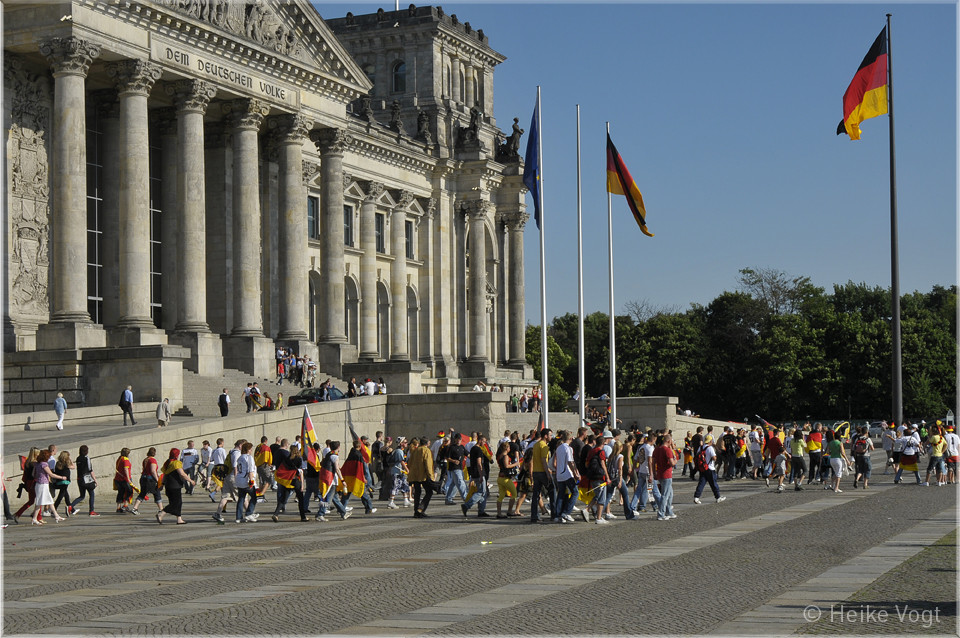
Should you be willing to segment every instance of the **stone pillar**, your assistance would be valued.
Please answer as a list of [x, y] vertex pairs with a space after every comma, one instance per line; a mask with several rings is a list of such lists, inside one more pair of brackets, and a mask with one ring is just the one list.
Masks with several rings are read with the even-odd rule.
[[451, 99], [454, 104], [461, 103], [460, 92], [460, 79], [461, 67], [459, 59], [456, 55], [452, 55], [450, 59], [451, 61], [451, 93], [452, 91]]
[[180, 236], [178, 232], [178, 220], [179, 210], [177, 184], [178, 161], [177, 150], [177, 111], [173, 106], [151, 110], [152, 125], [160, 141], [160, 174], [161, 188], [159, 193], [162, 222], [161, 244], [162, 260], [162, 284], [163, 321], [159, 327], [172, 332], [178, 320], [178, 297], [182, 288], [178, 275], [177, 255]]
[[205, 163], [204, 116], [210, 100], [216, 95], [216, 88], [201, 80], [179, 80], [165, 86], [166, 93], [172, 97], [177, 110], [176, 216], [178, 236], [176, 258], [177, 290], [175, 334], [171, 336], [171, 341], [190, 349], [191, 357], [183, 363], [186, 368], [204, 376], [221, 375], [223, 368], [222, 346], [219, 336], [211, 333], [207, 320], [206, 219], [206, 176]]
[[488, 361], [488, 317], [486, 299], [486, 233], [485, 224], [489, 202], [477, 200], [465, 203], [466, 212], [469, 225], [469, 283], [470, 361]]
[[259, 148], [258, 132], [269, 107], [255, 99], [239, 99], [227, 104], [233, 128], [233, 169], [234, 243], [235, 247], [233, 291], [234, 307], [234, 325], [231, 335], [241, 337], [263, 337], [260, 277], [261, 271], [259, 227], [260, 223]]
[[343, 154], [349, 138], [344, 129], [322, 129], [311, 133], [311, 138], [316, 144], [321, 156], [321, 181], [322, 187], [321, 210], [322, 272], [321, 297], [322, 309], [319, 343], [346, 343], [344, 315], [344, 259], [343, 212], [344, 201], [343, 188]]
[[156, 329], [150, 315], [150, 186], [148, 96], [154, 84], [161, 74], [161, 68], [152, 62], [136, 59], [127, 59], [107, 66], [108, 74], [115, 79], [120, 103], [119, 185], [120, 241], [119, 247], [120, 283], [118, 292], [120, 317], [109, 341], [110, 345], [145, 345], [166, 343], [165, 333]]
[[525, 365], [525, 325], [523, 232], [526, 221], [530, 218], [528, 214], [519, 212], [505, 217], [508, 236], [509, 264], [509, 271], [507, 275], [509, 306], [507, 313], [509, 322], [508, 345], [508, 365]]
[[104, 328], [114, 328], [119, 318], [119, 181], [118, 177], [119, 165], [119, 106], [115, 89], [105, 89], [93, 92], [92, 97], [98, 111], [101, 136], [100, 155], [102, 196], [100, 203], [101, 290], [102, 302], [101, 322]]
[[[279, 150], [279, 222], [278, 226], [279, 254], [279, 340], [306, 340], [308, 336], [307, 328], [308, 306], [308, 272], [307, 253], [308, 245], [306, 199], [303, 183], [303, 146], [313, 122], [299, 113], [280, 115], [270, 123], [276, 128]], [[340, 225], [342, 229], [342, 204], [340, 210]], [[344, 305], [341, 294], [340, 309]]]
[[472, 64], [469, 63], [465, 65], [465, 81], [466, 85], [465, 90], [465, 103], [468, 109], [472, 107], [477, 106], [476, 101], [476, 81], [475, 70]]
[[360, 207], [360, 245], [363, 253], [360, 259], [360, 280], [361, 290], [359, 355], [362, 360], [372, 360], [378, 357], [377, 340], [377, 278], [375, 232], [376, 201], [384, 190], [384, 184], [370, 181], [367, 186], [367, 194]]
[[422, 264], [419, 278], [421, 311], [418, 332], [420, 337], [419, 354], [420, 361], [432, 365], [435, 346], [434, 342], [435, 318], [432, 308], [435, 300], [434, 291], [434, 270], [438, 265], [434, 263], [434, 221], [437, 209], [437, 202], [436, 198], [431, 198], [428, 203], [425, 215], [420, 224], [420, 238], [417, 257]]
[[405, 235], [405, 227], [406, 215], [404, 210], [412, 198], [411, 194], [407, 192], [402, 192], [399, 205], [391, 212], [391, 250], [394, 258], [391, 268], [390, 286], [392, 299], [391, 314], [391, 338], [390, 359], [394, 361], [405, 361], [409, 360], [407, 336], [407, 263]]
[[91, 61], [100, 55], [100, 46], [72, 36], [47, 40], [40, 44], [40, 51], [51, 63], [54, 79], [54, 100], [52, 117], [51, 166], [52, 181], [51, 242], [52, 269], [50, 279], [51, 323], [38, 328], [37, 349], [50, 349], [96, 347], [105, 345], [105, 332], [93, 323], [87, 309], [86, 182], [86, 112], [85, 80]]
[[230, 337], [223, 342], [224, 366], [239, 369], [255, 376], [266, 376], [275, 373], [274, 343], [263, 335], [263, 309], [261, 295], [261, 226], [259, 151], [259, 129], [269, 111], [269, 106], [255, 99], [238, 99], [223, 105], [232, 127], [233, 194], [233, 278], [228, 284], [234, 305], [233, 328]]

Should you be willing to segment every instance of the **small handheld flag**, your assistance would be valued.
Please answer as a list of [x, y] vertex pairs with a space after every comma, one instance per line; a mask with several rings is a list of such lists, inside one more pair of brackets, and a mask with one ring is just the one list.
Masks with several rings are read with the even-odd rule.
[[608, 134], [607, 139], [607, 193], [624, 195], [636, 221], [639, 227], [644, 234], [650, 237], [654, 236], [648, 229], [645, 222], [645, 209], [641, 193]]
[[860, 139], [860, 123], [867, 119], [888, 113], [888, 57], [887, 30], [885, 26], [864, 58], [843, 97], [843, 119], [837, 127], [837, 135], [847, 133], [852, 141]]

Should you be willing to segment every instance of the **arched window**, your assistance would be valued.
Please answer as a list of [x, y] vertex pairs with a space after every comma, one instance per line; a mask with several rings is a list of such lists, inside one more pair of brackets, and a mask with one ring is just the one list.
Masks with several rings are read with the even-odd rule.
[[392, 73], [392, 92], [397, 93], [402, 93], [406, 91], [406, 68], [405, 63], [401, 60], [394, 63]]

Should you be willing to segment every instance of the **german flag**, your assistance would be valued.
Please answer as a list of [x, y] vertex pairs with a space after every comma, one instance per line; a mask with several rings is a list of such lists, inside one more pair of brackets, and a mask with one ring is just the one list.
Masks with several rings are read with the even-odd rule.
[[364, 463], [370, 464], [371, 460], [371, 452], [370, 448], [361, 442], [361, 455]]
[[298, 470], [279, 465], [276, 470], [275, 477], [277, 483], [289, 489], [294, 489], [294, 482], [297, 478], [298, 474]]
[[305, 449], [303, 455], [308, 464], [312, 466], [315, 470], [320, 471], [322, 459], [316, 449], [315, 450], [312, 446]]
[[838, 126], [837, 135], [847, 133], [852, 141], [860, 139], [860, 123], [867, 119], [888, 113], [888, 56], [887, 29], [884, 27], [864, 58], [843, 97], [843, 119]]
[[639, 227], [644, 234], [650, 237], [654, 236], [648, 229], [645, 222], [645, 209], [641, 193], [608, 134], [607, 139], [607, 193], [624, 195], [636, 221]]
[[317, 441], [316, 433], [310, 416], [307, 408], [305, 405], [302, 419], [301, 434], [301, 444], [304, 450], [311, 448], [313, 443]]
[[363, 465], [360, 461], [352, 460], [348, 460], [342, 465], [341, 470], [347, 491], [357, 497], [362, 497], [366, 488], [365, 477]]
[[336, 481], [336, 474], [322, 465], [319, 469], [320, 495], [321, 499], [325, 499], [329, 491]]

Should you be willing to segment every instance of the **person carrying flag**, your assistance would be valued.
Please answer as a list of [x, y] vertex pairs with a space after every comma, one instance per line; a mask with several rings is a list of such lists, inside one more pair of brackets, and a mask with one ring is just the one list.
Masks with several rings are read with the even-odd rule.
[[277, 503], [271, 519], [275, 522], [279, 522], [279, 514], [283, 511], [291, 492], [296, 496], [301, 522], [307, 522], [306, 510], [307, 510], [304, 494], [303, 470], [301, 469], [302, 461], [299, 448], [286, 449], [287, 442], [285, 438], [281, 444], [283, 454], [279, 455], [274, 476], [278, 486]]
[[[329, 451], [320, 463], [319, 471], [320, 489], [320, 499], [319, 510], [315, 520], [325, 522], [326, 518], [327, 504], [331, 502], [340, 515], [342, 520], [349, 518], [351, 512], [347, 510], [340, 500], [337, 491], [337, 486], [343, 482], [343, 477], [339, 464], [339, 455], [340, 441], [331, 441]], [[308, 464], [313, 463], [312, 459], [308, 456]], [[315, 450], [319, 447], [316, 443]]]
[[268, 437], [262, 435], [260, 443], [257, 447], [254, 454], [254, 461], [256, 465], [260, 487], [257, 492], [257, 502], [266, 502], [265, 491], [273, 482], [274, 469], [273, 464], [273, 456], [271, 448], [268, 442]]
[[347, 495], [343, 501], [345, 508], [351, 495], [359, 496], [367, 514], [374, 514], [377, 510], [373, 505], [370, 493], [372, 482], [372, 474], [370, 465], [373, 457], [367, 436], [358, 436], [351, 423], [349, 427], [353, 442], [353, 446], [348, 454], [347, 460], [343, 465], [341, 470], [344, 476], [347, 489]]

